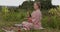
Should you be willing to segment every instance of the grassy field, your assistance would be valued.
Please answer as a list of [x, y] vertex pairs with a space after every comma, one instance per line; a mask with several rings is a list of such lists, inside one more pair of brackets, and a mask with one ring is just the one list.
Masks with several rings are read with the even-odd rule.
[[[56, 29], [51, 28], [47, 27], [43, 30], [31, 30], [28, 32], [60, 32], [60, 30], [56, 28]], [[0, 21], [0, 27], [2, 26], [10, 26], [15, 24], [16, 23], [21, 23], [16, 21], [14, 22], [10, 21], [12, 22], [5, 22], [1, 21], [3, 22]], [[4, 32], [5, 31], [1, 30], [1, 28], [0, 28], [0, 32]], [[24, 30], [24, 32], [25, 32], [25, 31]]]
[[[12, 25], [17, 24], [21, 23], [27, 19], [23, 19], [27, 17], [27, 13], [26, 15], [27, 12], [24, 10], [20, 10], [19, 12], [15, 12], [3, 13], [0, 12], [0, 32], [4, 32], [1, 28], [4, 26], [14, 26]], [[42, 22], [41, 20], [42, 24], [42, 26], [46, 29], [42, 30], [32, 30], [28, 32], [60, 32], [59, 28], [60, 30], [60, 17], [53, 16], [49, 16], [47, 11], [42, 11], [43, 17]], [[24, 32], [25, 32], [25, 31], [24, 30]]]

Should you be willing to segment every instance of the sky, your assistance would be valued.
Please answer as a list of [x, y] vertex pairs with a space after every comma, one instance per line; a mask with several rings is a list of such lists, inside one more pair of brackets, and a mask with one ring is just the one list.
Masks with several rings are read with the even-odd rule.
[[60, 5], [60, 0], [52, 0], [52, 5]]
[[25, 0], [0, 0], [0, 6], [18, 6], [22, 4]]
[[[27, 0], [0, 0], [0, 6], [17, 6], [22, 5], [23, 2]], [[51, 4], [52, 2], [52, 5], [58, 5], [59, 4], [60, 6], [60, 0], [52, 0]]]

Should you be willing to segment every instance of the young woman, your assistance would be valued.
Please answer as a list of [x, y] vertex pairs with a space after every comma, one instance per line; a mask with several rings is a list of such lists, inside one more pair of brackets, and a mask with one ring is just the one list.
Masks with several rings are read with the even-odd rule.
[[31, 15], [31, 16], [32, 17], [28, 16], [28, 22], [24, 22], [22, 23], [24, 28], [26, 29], [24, 30], [30, 30], [31, 28], [38, 29], [43, 29], [41, 23], [42, 15], [40, 9], [40, 3], [36, 2], [34, 4], [34, 10]]

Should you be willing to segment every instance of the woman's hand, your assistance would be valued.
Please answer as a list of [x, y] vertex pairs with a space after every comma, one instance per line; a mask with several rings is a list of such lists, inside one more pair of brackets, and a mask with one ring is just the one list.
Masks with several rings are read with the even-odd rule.
[[32, 19], [30, 18], [28, 18], [28, 22], [32, 22]]

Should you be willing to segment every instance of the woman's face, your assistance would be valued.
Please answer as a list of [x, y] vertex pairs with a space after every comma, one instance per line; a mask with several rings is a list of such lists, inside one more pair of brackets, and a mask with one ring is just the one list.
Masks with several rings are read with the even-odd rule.
[[39, 8], [37, 4], [35, 2], [34, 4], [34, 8], [35, 10]]

